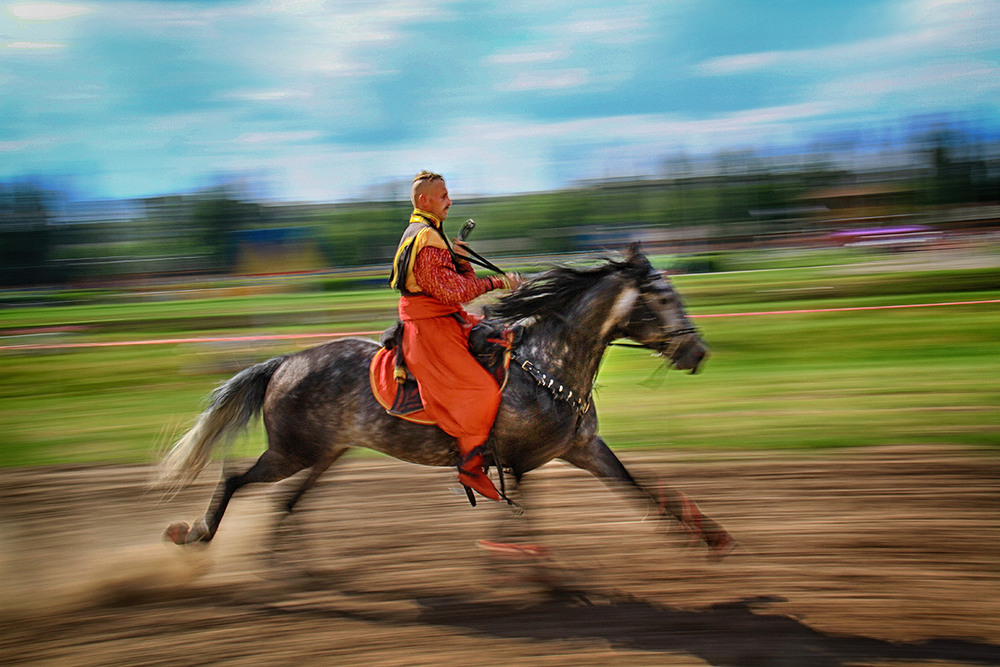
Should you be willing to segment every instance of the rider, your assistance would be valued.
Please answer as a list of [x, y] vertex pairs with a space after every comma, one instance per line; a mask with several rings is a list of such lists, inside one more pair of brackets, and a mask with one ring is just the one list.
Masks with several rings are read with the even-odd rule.
[[460, 455], [458, 473], [461, 484], [493, 500], [502, 500], [501, 495], [483, 468], [483, 446], [492, 427], [500, 402], [500, 388], [493, 376], [478, 363], [468, 349], [469, 330], [480, 318], [466, 312], [461, 305], [491, 290], [516, 287], [520, 282], [518, 274], [508, 273], [501, 276], [477, 277], [471, 264], [455, 251], [456, 245], [444, 235], [443, 227], [451, 202], [444, 178], [439, 174], [422, 170], [413, 180], [411, 198], [414, 208], [395, 255], [390, 283], [401, 292], [398, 309], [403, 325], [402, 349], [405, 361], [420, 387], [424, 409], [445, 432], [457, 439]]

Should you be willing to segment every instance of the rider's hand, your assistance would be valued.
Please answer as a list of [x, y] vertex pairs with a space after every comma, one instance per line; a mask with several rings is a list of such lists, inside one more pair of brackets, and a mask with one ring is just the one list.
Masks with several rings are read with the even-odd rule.
[[513, 272], [509, 272], [504, 274], [502, 277], [504, 285], [507, 289], [514, 290], [523, 282], [521, 275]]

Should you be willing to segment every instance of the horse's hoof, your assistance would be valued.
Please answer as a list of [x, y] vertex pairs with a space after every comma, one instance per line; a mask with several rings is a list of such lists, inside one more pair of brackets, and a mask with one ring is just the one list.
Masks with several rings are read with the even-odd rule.
[[548, 551], [544, 546], [536, 545], [528, 545], [496, 542], [485, 540], [478, 540], [477, 545], [484, 550], [511, 556], [518, 557], [541, 559], [548, 558]]
[[185, 522], [176, 522], [167, 527], [163, 534], [163, 538], [175, 544], [184, 545], [190, 530], [190, 526]]
[[189, 544], [201, 542], [210, 542], [213, 536], [206, 522], [203, 518], [198, 520], [191, 526], [190, 531], [185, 535], [184, 543]]

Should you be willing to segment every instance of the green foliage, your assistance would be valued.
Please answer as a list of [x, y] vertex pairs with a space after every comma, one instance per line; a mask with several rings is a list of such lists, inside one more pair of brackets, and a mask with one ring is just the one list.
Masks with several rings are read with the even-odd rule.
[[[1000, 343], [995, 304], [925, 308], [703, 318], [709, 314], [1000, 298], [996, 269], [883, 272], [874, 265], [859, 275], [803, 256], [804, 267], [736, 273], [679, 275], [674, 279], [714, 354], [696, 377], [665, 370], [645, 351], [613, 347], [602, 366], [597, 397], [602, 434], [614, 447], [733, 448], [799, 448], [891, 444], [925, 444], [997, 447], [1000, 400]], [[242, 341], [30, 351], [0, 350], [0, 418], [0, 465], [32, 465], [62, 462], [151, 460], [196, 417], [213, 387], [247, 365], [271, 356], [316, 344], [323, 339]], [[222, 280], [189, 293], [178, 285], [167, 291], [190, 298], [167, 300], [155, 293], [85, 292], [55, 304], [0, 308], [0, 331], [32, 330], [38, 333], [5, 336], [2, 344], [77, 342], [294, 333], [370, 332], [372, 339], [395, 319], [396, 295], [386, 288], [323, 291], [331, 279], [289, 278], [255, 284], [260, 293], [246, 293], [247, 283]], [[265, 444], [257, 428], [238, 447], [237, 454], [255, 456]]]
[[21, 286], [39, 284], [61, 279], [61, 275], [51, 264], [56, 243], [56, 230], [51, 224], [48, 197], [44, 191], [29, 185], [4, 186], [0, 183], [0, 286]]
[[319, 216], [317, 224], [325, 252], [334, 266], [356, 266], [383, 263], [387, 266], [395, 250], [402, 230], [405, 226], [411, 211], [410, 204], [366, 203], [337, 207]]
[[602, 434], [612, 443], [634, 447], [795, 449], [799, 448], [924, 444], [996, 447], [1000, 416], [996, 411], [1000, 390], [995, 381], [1000, 365], [996, 333], [990, 329], [994, 313], [987, 307], [952, 307], [944, 308], [711, 319], [699, 322], [714, 353], [697, 377], [672, 372], [658, 377], [662, 384], [640, 385], [640, 378], [655, 376], [648, 356], [634, 350], [612, 350], [599, 378], [602, 387], [597, 403], [602, 419]]
[[223, 193], [198, 198], [191, 210], [191, 225], [193, 229], [196, 243], [208, 256], [210, 267], [217, 269], [226, 269], [232, 264], [236, 247], [234, 234], [241, 230], [258, 228], [267, 225], [268, 221], [261, 205], [237, 200]]
[[[727, 248], [815, 242], [824, 233], [848, 226], [865, 226], [925, 212], [937, 219], [941, 232], [964, 234], [963, 225], [996, 226], [988, 209], [978, 219], [948, 222], [947, 209], [996, 204], [1000, 195], [1000, 176], [990, 163], [996, 161], [996, 146], [959, 124], [922, 119], [906, 127], [909, 164], [880, 173], [831, 167], [832, 155], [845, 153], [845, 146], [812, 146], [816, 151], [794, 156], [730, 149], [711, 156], [665, 156], [657, 173], [579, 183], [560, 191], [459, 199], [452, 209], [448, 230], [455, 231], [468, 216], [481, 223], [474, 240], [488, 243], [493, 257], [536, 256], [619, 247], [635, 236], [646, 235], [663, 245], [699, 254], [676, 262], [677, 270], [699, 272], [734, 269]], [[120, 202], [70, 202], [67, 197], [32, 185], [0, 186], [0, 285], [25, 285], [113, 279], [122, 276], [217, 273], [232, 270], [237, 232], [292, 226], [308, 232], [321, 246], [333, 268], [388, 266], [411, 207], [397, 183], [369, 191], [379, 200], [323, 205], [297, 205], [255, 200], [237, 184], [189, 194]], [[303, 251], [301, 260], [284, 258], [280, 271], [315, 270], [317, 256]], [[886, 146], [893, 158], [883, 163], [898, 165], [898, 146]], [[865, 153], [865, 164], [879, 164], [878, 156]], [[267, 247], [258, 263], [267, 267]]]

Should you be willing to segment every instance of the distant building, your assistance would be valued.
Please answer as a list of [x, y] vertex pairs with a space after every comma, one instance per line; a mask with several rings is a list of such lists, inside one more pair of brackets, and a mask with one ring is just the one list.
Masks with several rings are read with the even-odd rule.
[[232, 272], [239, 275], [252, 275], [294, 273], [320, 270], [328, 267], [328, 263], [322, 250], [311, 229], [299, 227], [277, 227], [238, 231], [234, 233], [235, 239], [235, 257], [232, 267]]

